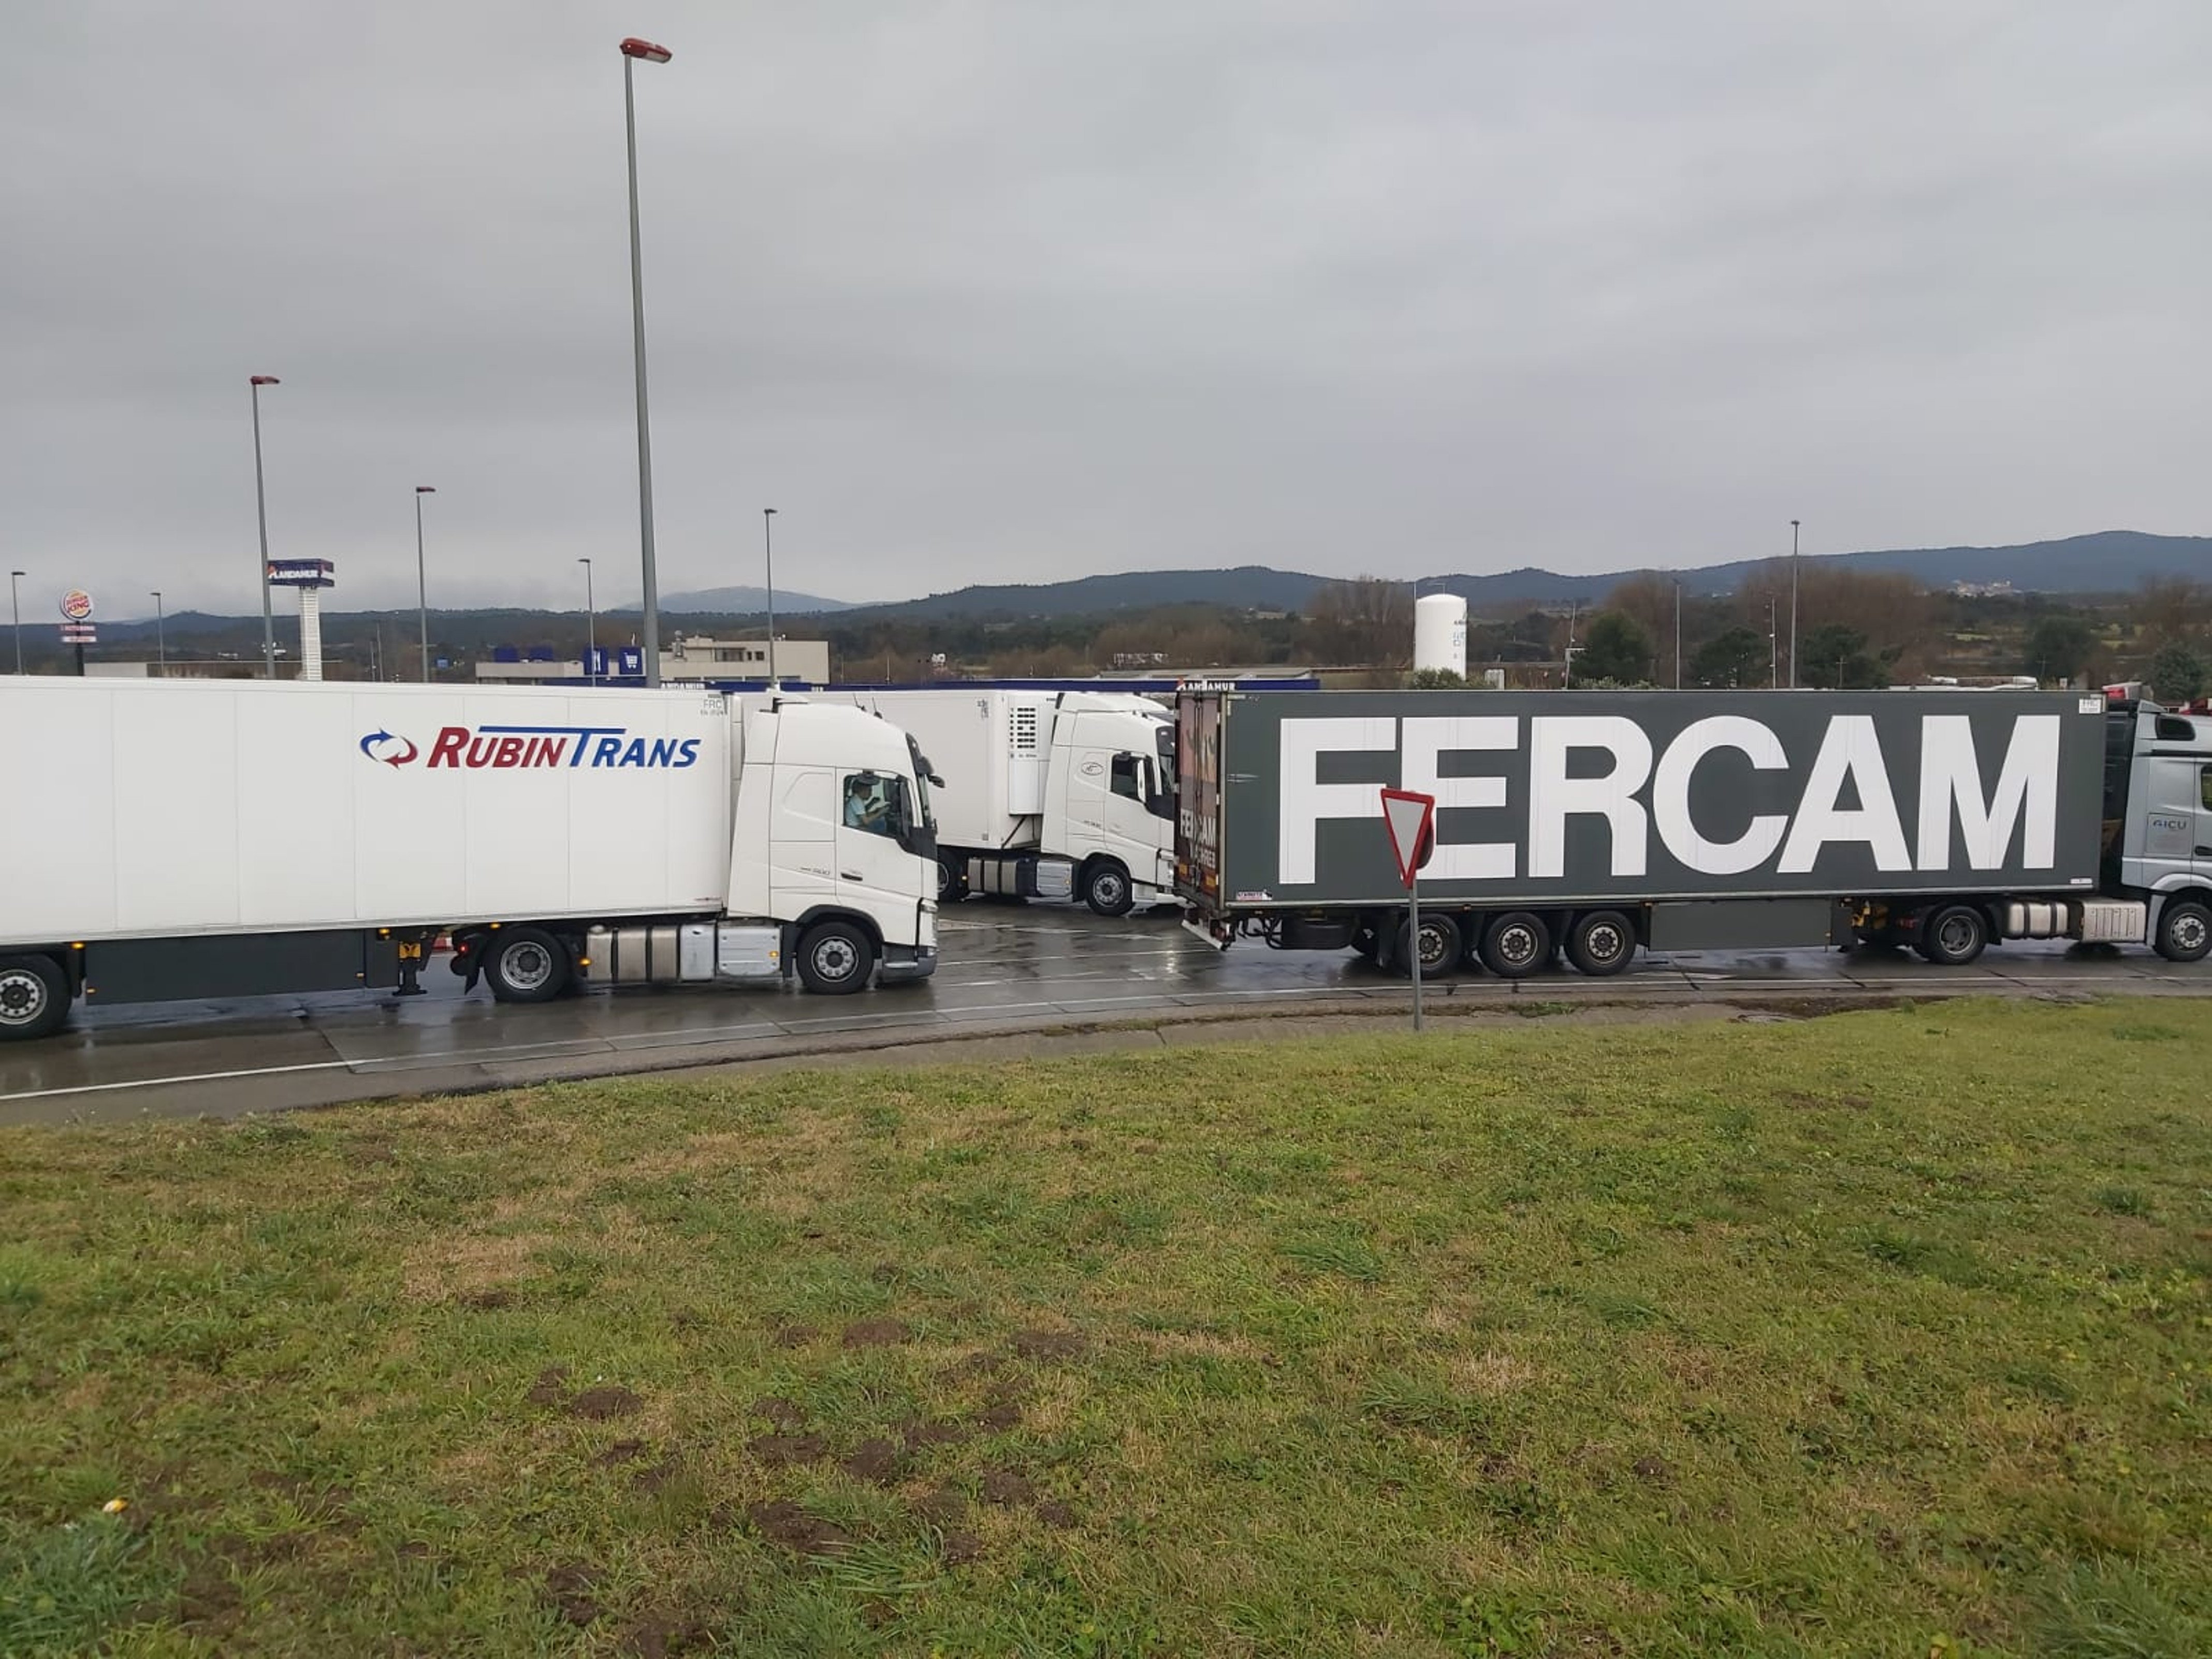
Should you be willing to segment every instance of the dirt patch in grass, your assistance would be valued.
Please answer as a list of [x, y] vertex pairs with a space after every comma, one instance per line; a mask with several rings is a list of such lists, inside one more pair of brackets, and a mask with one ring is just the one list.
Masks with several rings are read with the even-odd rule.
[[617, 1651], [645, 1659], [676, 1659], [677, 1656], [710, 1651], [715, 1644], [705, 1621], [673, 1615], [659, 1613], [642, 1616], [624, 1628], [617, 1641]]
[[1013, 1352], [1020, 1358], [1033, 1360], [1049, 1360], [1075, 1358], [1085, 1352], [1087, 1341], [1081, 1332], [1064, 1329], [1030, 1328], [1016, 1332], [1008, 1343]]
[[750, 1522], [769, 1541], [794, 1553], [805, 1555], [832, 1554], [846, 1549], [852, 1541], [850, 1534], [840, 1527], [810, 1512], [799, 1504], [787, 1500], [775, 1500], [751, 1504], [745, 1512]]
[[603, 1421], [634, 1415], [642, 1408], [643, 1402], [640, 1396], [627, 1388], [617, 1385], [602, 1385], [582, 1391], [568, 1401], [566, 1409], [569, 1415], [587, 1420]]
[[554, 1566], [546, 1572], [543, 1582], [544, 1594], [562, 1620], [574, 1626], [589, 1626], [600, 1617], [601, 1608], [594, 1592], [603, 1576], [602, 1569], [588, 1562], [573, 1561]]
[[755, 1401], [750, 1409], [753, 1415], [763, 1419], [784, 1431], [795, 1431], [802, 1427], [806, 1419], [803, 1409], [787, 1399], [775, 1396], [768, 1396]]
[[897, 1477], [901, 1462], [897, 1449], [890, 1440], [872, 1437], [861, 1442], [849, 1455], [841, 1461], [840, 1466], [847, 1474], [856, 1480], [887, 1486], [894, 1483]]
[[921, 1451], [933, 1447], [957, 1445], [972, 1437], [973, 1430], [965, 1425], [950, 1421], [935, 1421], [917, 1418], [908, 1418], [894, 1425], [894, 1433], [909, 1451]]
[[642, 1455], [646, 1449], [644, 1441], [634, 1438], [624, 1438], [614, 1442], [591, 1460], [594, 1467], [606, 1468], [618, 1466], [633, 1461]]
[[748, 1442], [747, 1449], [755, 1459], [769, 1468], [781, 1468], [820, 1461], [828, 1455], [827, 1442], [819, 1434], [774, 1434], [758, 1437]]
[[856, 1322], [848, 1325], [842, 1334], [841, 1345], [847, 1349], [861, 1349], [903, 1344], [912, 1337], [911, 1328], [905, 1322], [892, 1318], [878, 1318]]
[[1034, 1486], [1028, 1478], [1017, 1471], [1001, 1467], [983, 1469], [978, 1482], [979, 1493], [987, 1503], [1004, 1506], [1024, 1505], [1032, 1502], [1036, 1495]]

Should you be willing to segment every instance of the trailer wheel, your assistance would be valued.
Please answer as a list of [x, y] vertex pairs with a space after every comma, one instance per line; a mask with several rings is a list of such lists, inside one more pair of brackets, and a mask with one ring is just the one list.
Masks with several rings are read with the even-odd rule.
[[1607, 910], [1586, 913], [1576, 918], [1570, 928], [1565, 949], [1568, 960], [1577, 971], [1589, 977], [1605, 977], [1621, 972], [1630, 965], [1637, 947], [1635, 927], [1628, 916], [1620, 911]]
[[2184, 900], [2166, 905], [2161, 912], [2154, 948], [2163, 957], [2173, 963], [2193, 963], [2212, 953], [2212, 911], [2198, 900]]
[[863, 930], [851, 922], [832, 919], [815, 925], [800, 939], [796, 968], [806, 990], [817, 994], [845, 994], [865, 989], [872, 976], [875, 953], [872, 943]]
[[[1449, 915], [1431, 913], [1421, 916], [1419, 941], [1420, 970], [1425, 980], [1450, 973], [1459, 966], [1463, 949], [1460, 928], [1455, 920]], [[1410, 978], [1410, 966], [1415, 945], [1409, 920], [1399, 924], [1392, 959], [1393, 971]]]
[[1989, 924], [1981, 911], [1969, 905], [1953, 905], [1938, 908], [1928, 916], [1920, 931], [1918, 948], [1924, 959], [1935, 965], [1964, 966], [1981, 957], [1989, 941]]
[[1540, 915], [1525, 911], [1502, 914], [1492, 921], [1483, 937], [1480, 951], [1483, 965], [1498, 976], [1516, 979], [1527, 977], [1540, 970], [1552, 957], [1553, 946], [1550, 928]]
[[937, 898], [940, 904], [954, 902], [968, 896], [969, 890], [965, 872], [965, 860], [949, 854], [940, 854], [937, 860]]
[[1097, 915], [1115, 918], [1127, 913], [1133, 904], [1133, 888], [1127, 870], [1115, 860], [1103, 858], [1093, 860], [1085, 869], [1083, 878], [1083, 896], [1085, 902]]
[[485, 951], [483, 972], [495, 999], [501, 1002], [538, 1003], [558, 998], [567, 987], [571, 973], [568, 952], [550, 933], [533, 927], [515, 927], [490, 933]]
[[0, 957], [0, 1041], [31, 1040], [49, 1036], [60, 1030], [66, 1018], [72, 997], [67, 975], [61, 964], [43, 954]]

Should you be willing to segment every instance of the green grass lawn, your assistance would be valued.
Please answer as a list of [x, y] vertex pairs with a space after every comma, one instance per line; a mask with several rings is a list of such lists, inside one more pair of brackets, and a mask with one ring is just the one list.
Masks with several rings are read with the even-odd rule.
[[0, 1135], [0, 1652], [1423, 1655], [2044, 1654], [2122, 1659], [2212, 1653], [2212, 1001], [2076, 1006], [1958, 1004], [1802, 1021], [1604, 1029], [1535, 1019], [1505, 1030], [1139, 1054], [981, 1068], [619, 1082], [255, 1120]]

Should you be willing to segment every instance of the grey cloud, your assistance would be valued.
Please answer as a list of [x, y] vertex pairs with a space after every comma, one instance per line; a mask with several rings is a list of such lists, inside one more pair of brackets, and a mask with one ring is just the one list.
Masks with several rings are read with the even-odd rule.
[[618, 36], [664, 38], [677, 58], [638, 74], [662, 577], [670, 587], [753, 579], [758, 507], [773, 501], [794, 581], [853, 599], [1119, 568], [1259, 561], [1348, 574], [1722, 559], [1780, 547], [1795, 515], [1816, 548], [2013, 540], [2109, 526], [2202, 529], [2198, 495], [2212, 14], [2191, 0], [2127, 0], [2092, 9], [1972, 0], [1814, 8], [1705, 0], [1672, 4], [973, 3], [737, 8], [709, 4], [158, 8], [52, 0], [20, 21], [0, 77], [8, 258], [0, 263], [0, 528], [12, 563], [98, 589], [112, 613], [157, 584], [176, 602], [249, 610], [255, 552], [245, 375], [283, 375], [265, 404], [274, 549], [338, 561], [342, 602], [411, 598], [411, 486], [433, 482], [434, 599], [569, 603], [574, 556], [594, 556], [612, 596], [636, 556]]

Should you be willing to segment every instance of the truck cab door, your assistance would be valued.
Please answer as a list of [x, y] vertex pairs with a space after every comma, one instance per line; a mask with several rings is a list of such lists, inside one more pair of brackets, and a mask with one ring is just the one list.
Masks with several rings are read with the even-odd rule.
[[876, 917], [890, 939], [899, 939], [898, 923], [913, 916], [919, 884], [915, 855], [908, 847], [915, 808], [904, 779], [884, 773], [864, 770], [841, 770], [838, 775], [838, 817], [835, 832], [835, 869], [839, 900]]
[[2198, 846], [2212, 846], [2203, 836], [2202, 766], [2190, 758], [2154, 755], [2145, 764], [2146, 796], [2142, 824], [2142, 884], [2155, 889], [2172, 884], [2172, 878], [2191, 874], [2196, 866]]
[[2212, 764], [2199, 763], [2197, 805], [2191, 853], [2194, 874], [2200, 879], [2212, 879]]

